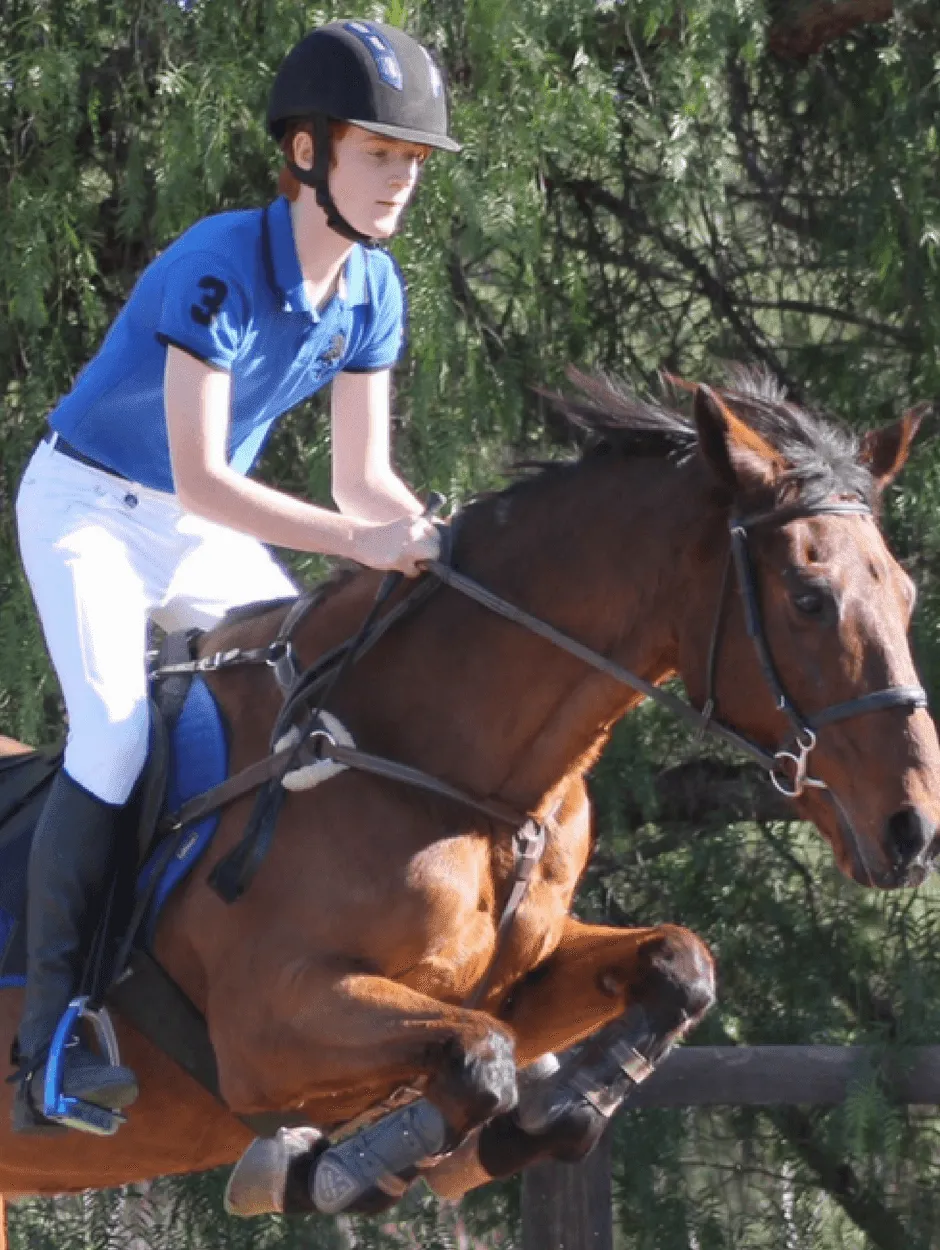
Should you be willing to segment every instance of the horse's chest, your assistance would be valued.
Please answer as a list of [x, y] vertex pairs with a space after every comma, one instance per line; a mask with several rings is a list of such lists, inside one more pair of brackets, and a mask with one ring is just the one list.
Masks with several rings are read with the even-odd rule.
[[[403, 948], [411, 946], [411, 957], [395, 978], [423, 993], [439, 998], [462, 999], [472, 991], [496, 955], [496, 933], [504, 900], [496, 897], [488, 840], [463, 838], [445, 839], [413, 857], [406, 877], [413, 940], [403, 942]], [[557, 882], [536, 876], [517, 912], [498, 953], [501, 977], [520, 975], [544, 958], [555, 944], [570, 901], [570, 892]]]

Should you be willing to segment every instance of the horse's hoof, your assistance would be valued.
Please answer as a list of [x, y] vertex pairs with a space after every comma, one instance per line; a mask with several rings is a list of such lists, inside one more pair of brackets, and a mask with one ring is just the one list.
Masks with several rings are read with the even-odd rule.
[[[313, 1127], [283, 1127], [271, 1138], [255, 1138], [230, 1173], [224, 1196], [224, 1206], [227, 1213], [244, 1217], [268, 1214], [292, 1214], [293, 1206], [287, 1196], [291, 1167], [305, 1155], [313, 1155], [318, 1143], [326, 1141], [323, 1134]], [[315, 1210], [311, 1202], [307, 1210]]]

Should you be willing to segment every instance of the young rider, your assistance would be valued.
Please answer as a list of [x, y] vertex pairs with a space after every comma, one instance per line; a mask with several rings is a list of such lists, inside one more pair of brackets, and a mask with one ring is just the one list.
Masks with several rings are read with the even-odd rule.
[[[145, 668], [147, 619], [171, 629], [213, 625], [234, 605], [296, 594], [294, 585], [262, 544], [352, 558], [372, 568], [412, 573], [437, 551], [437, 539], [420, 503], [389, 466], [390, 372], [401, 350], [404, 296], [394, 261], [371, 243], [393, 236], [430, 149], [460, 150], [447, 133], [447, 107], [440, 73], [426, 50], [399, 29], [359, 20], [335, 21], [309, 34], [287, 56], [273, 82], [268, 127], [285, 152], [280, 198], [263, 209], [223, 213], [198, 222], [147, 267], [95, 356], [50, 416], [49, 429], [26, 470], [16, 504], [22, 556], [66, 703], [69, 725], [65, 757], [37, 829], [29, 866], [28, 971], [24, 1012], [18, 1035], [20, 1074], [13, 1126], [22, 1131], [62, 1131], [41, 1115], [44, 1067], [55, 1028], [76, 990], [121, 832], [122, 813], [145, 763], [149, 728]], [[331, 382], [333, 512], [282, 493], [246, 476], [280, 415]], [[127, 1106], [138, 1094], [134, 1072], [110, 1063], [79, 1040], [65, 1049], [63, 1092], [112, 1110]]]

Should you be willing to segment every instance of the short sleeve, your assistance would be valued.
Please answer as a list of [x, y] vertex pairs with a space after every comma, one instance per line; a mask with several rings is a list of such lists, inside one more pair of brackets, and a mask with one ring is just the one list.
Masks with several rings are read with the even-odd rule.
[[156, 334], [161, 343], [177, 346], [197, 358], [224, 369], [231, 368], [248, 329], [249, 306], [242, 287], [228, 265], [216, 256], [202, 252], [192, 252], [180, 257], [167, 268]]
[[370, 308], [371, 314], [368, 331], [354, 356], [343, 365], [345, 372], [370, 372], [390, 368], [398, 361], [404, 344], [406, 317], [406, 299], [403, 278], [393, 258], [386, 252], [373, 252], [373, 257], [380, 262], [374, 266], [370, 288]]

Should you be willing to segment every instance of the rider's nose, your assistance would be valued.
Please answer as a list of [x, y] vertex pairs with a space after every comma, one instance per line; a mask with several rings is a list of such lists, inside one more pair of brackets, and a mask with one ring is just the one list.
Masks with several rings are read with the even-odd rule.
[[889, 842], [894, 851], [899, 866], [906, 866], [917, 860], [931, 844], [937, 832], [937, 825], [925, 816], [917, 807], [900, 809], [887, 820], [887, 831]]

